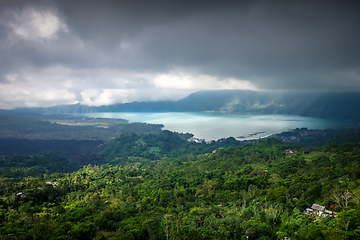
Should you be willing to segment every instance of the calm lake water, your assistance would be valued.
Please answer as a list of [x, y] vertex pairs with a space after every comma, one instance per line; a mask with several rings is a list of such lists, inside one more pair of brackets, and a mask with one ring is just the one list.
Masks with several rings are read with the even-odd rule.
[[256, 139], [268, 136], [272, 134], [283, 132], [292, 129], [305, 127], [309, 129], [321, 129], [345, 126], [350, 125], [350, 123], [342, 121], [308, 117], [285, 115], [245, 115], [218, 113], [204, 113], [182, 112], [165, 112], [158, 113], [150, 112], [104, 112], [100, 113], [94, 113], [80, 114], [84, 116], [103, 118], [117, 118], [126, 119], [132, 122], [143, 122], [157, 124], [163, 124], [165, 129], [173, 131], [186, 133], [187, 132], [194, 134], [196, 138], [208, 140], [217, 140], [221, 138], [234, 137], [238, 140]]

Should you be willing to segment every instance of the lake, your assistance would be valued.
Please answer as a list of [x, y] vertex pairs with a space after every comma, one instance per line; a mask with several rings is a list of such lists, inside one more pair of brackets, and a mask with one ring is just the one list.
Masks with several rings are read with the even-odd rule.
[[175, 112], [100, 112], [96, 113], [88, 113], [79, 115], [100, 118], [117, 118], [126, 119], [132, 122], [143, 122], [155, 124], [163, 124], [166, 130], [186, 133], [187, 132], [194, 134], [196, 138], [205, 139], [206, 141], [217, 140], [221, 138], [234, 137], [238, 140], [246, 140], [262, 138], [274, 134], [297, 128], [320, 129], [348, 126], [350, 122], [317, 118], [288, 115], [243, 115], [237, 114], [217, 113]]

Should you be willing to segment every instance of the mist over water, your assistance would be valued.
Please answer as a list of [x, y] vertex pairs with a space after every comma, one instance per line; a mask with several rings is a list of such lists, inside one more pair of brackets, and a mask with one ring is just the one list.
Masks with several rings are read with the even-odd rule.
[[101, 118], [117, 118], [126, 119], [132, 122], [143, 122], [155, 124], [163, 124], [166, 130], [186, 133], [187, 132], [194, 134], [196, 138], [205, 139], [206, 141], [217, 140], [221, 138], [234, 137], [238, 140], [245, 140], [256, 139], [268, 136], [272, 134], [283, 132], [292, 129], [305, 127], [309, 129], [322, 129], [349, 126], [350, 122], [335, 120], [307, 117], [288, 115], [245, 115], [218, 113], [205, 113], [183, 112], [163, 112], [159, 113], [149, 112], [103, 112], [99, 113], [87, 113], [78, 115]]

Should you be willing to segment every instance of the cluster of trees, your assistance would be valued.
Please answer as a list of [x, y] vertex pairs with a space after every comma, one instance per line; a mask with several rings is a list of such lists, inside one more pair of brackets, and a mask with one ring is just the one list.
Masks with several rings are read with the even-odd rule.
[[[183, 153], [178, 156], [166, 155], [178, 148], [153, 146], [147, 141], [156, 141], [153, 136], [144, 136], [140, 138], [130, 135], [131, 143], [141, 144], [145, 143], [148, 148], [159, 148], [160, 159], [149, 160], [131, 155], [131, 150], [126, 156], [130, 160], [119, 165], [106, 164], [99, 166], [88, 165], [73, 173], [56, 173], [23, 178], [18, 180], [2, 177], [0, 181], [0, 238], [36, 239], [247, 239], [282, 239], [286, 237], [292, 239], [359, 239], [360, 231], [360, 143], [331, 144], [290, 155], [283, 152], [290, 147], [271, 139], [266, 139], [259, 142], [239, 147], [218, 148], [215, 153], [193, 154], [184, 148]], [[315, 203], [339, 213], [337, 217], [317, 218], [304, 214], [303, 210]], [[166, 143], [172, 137], [165, 132], [160, 138]], [[123, 149], [117, 149], [112, 154], [120, 153]], [[108, 155], [112, 150], [104, 148]]]
[[56, 173], [63, 172], [72, 172], [77, 170], [81, 167], [73, 161], [68, 159], [61, 155], [55, 153], [51, 151], [47, 151], [39, 154], [29, 155], [23, 155], [17, 154], [6, 156], [2, 156], [0, 159], [0, 176], [8, 178], [21, 178], [29, 176], [36, 176], [44, 174]]
[[310, 148], [323, 145], [330, 141], [334, 143], [355, 142], [360, 142], [360, 126], [354, 126], [350, 128], [319, 129], [314, 129], [310, 130], [306, 128], [299, 128], [277, 134], [271, 136], [289, 145], [296, 145], [300, 143], [305, 147]]
[[208, 153], [218, 148], [234, 146], [242, 146], [246, 143], [235, 140], [232, 136], [226, 139], [221, 139], [207, 143], [203, 142], [199, 143], [192, 141], [187, 141], [181, 134], [165, 130], [158, 134], [146, 133], [148, 134], [139, 135], [132, 133], [126, 134], [122, 134], [115, 139], [103, 145], [102, 150], [99, 152], [99, 156], [103, 157], [109, 162], [115, 164], [127, 164], [134, 161], [132, 157], [139, 157], [135, 159], [139, 162], [139, 158], [143, 158], [144, 164], [148, 164], [148, 160], [159, 160], [164, 157], [178, 157], [190, 154], [196, 155]]

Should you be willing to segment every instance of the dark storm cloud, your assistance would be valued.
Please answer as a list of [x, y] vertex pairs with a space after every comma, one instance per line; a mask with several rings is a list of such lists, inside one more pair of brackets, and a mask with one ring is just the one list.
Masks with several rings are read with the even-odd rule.
[[[82, 101], [81, 96], [89, 96], [105, 89], [132, 89], [131, 96], [136, 100], [136, 89], [157, 88], [170, 85], [164, 84], [164, 75], [170, 77], [175, 73], [181, 73], [173, 78], [174, 83], [179, 80], [178, 76], [188, 76], [186, 90], [195, 85], [190, 81], [198, 81], [196, 91], [200, 83], [206, 88], [216, 88], [214, 81], [208, 83], [204, 75], [209, 79], [234, 83], [231, 79], [248, 81], [258, 89], [321, 90], [337, 91], [342, 90], [360, 90], [360, 32], [357, 27], [360, 21], [359, 4], [355, 1], [153, 1], [102, 1], [88, 0], [84, 1], [56, 0], [2, 0], [0, 6], [0, 83], [7, 84], [9, 89], [18, 89], [18, 81], [28, 82], [29, 86], [38, 88], [44, 85], [68, 92], [66, 101]], [[141, 91], [141, 99], [145, 99], [146, 92]], [[92, 92], [86, 92], [86, 89], [99, 89]]]
[[[171, 27], [165, 32], [166, 24], [157, 28], [158, 34], [147, 34], [151, 39], [147, 43], [146, 49], [154, 56], [160, 56], [160, 60], [168, 58], [170, 63], [177, 63], [181, 65], [198, 66], [204, 71], [216, 75], [230, 75], [241, 78], [254, 80], [259, 87], [272, 88], [281, 88], [280, 84], [298, 87], [299, 81], [309, 87], [313, 87], [314, 81], [319, 81], [319, 85], [326, 85], [323, 78], [329, 78], [335, 69], [345, 71], [359, 67], [359, 34], [356, 30], [359, 19], [354, 6], [344, 6], [329, 3], [325, 4], [313, 3], [302, 5], [287, 1], [280, 5], [273, 6], [265, 2], [256, 3], [247, 11], [243, 12], [237, 9], [228, 9], [227, 13], [214, 10], [208, 13], [195, 15], [185, 21]], [[336, 77], [329, 81], [342, 81]], [[273, 79], [268, 84], [269, 78]], [[165, 41], [160, 40], [165, 37]]]
[[[281, 88], [280, 84], [297, 87], [300, 83], [311, 88], [314, 81], [319, 81], [319, 86], [327, 86], [326, 81], [342, 81], [333, 75], [333, 71], [359, 71], [360, 34], [358, 30], [358, 23], [360, 22], [359, 5], [353, 2], [327, 1], [251, 1], [239, 2], [198, 1], [194, 3], [189, 1], [153, 1], [146, 3], [142, 1], [119, 1], [107, 2], [89, 1], [85, 4], [78, 0], [75, 6], [72, 1], [59, 1], [60, 8], [70, 26], [83, 38], [103, 49], [107, 49], [111, 52], [119, 41], [124, 40], [138, 42], [141, 52], [138, 56], [146, 60], [136, 58], [129, 61], [140, 62], [133, 67], [149, 67], [164, 71], [164, 66], [171, 67], [175, 66], [196, 69], [201, 72], [222, 77], [228, 76], [253, 80], [261, 88]], [[124, 64], [117, 59], [116, 63], [120, 66]], [[269, 78], [272, 79], [268, 85]]]

